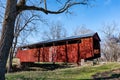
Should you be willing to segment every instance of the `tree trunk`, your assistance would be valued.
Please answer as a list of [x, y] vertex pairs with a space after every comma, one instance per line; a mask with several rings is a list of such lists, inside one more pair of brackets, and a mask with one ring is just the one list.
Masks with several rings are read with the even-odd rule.
[[8, 58], [9, 60], [8, 59], [9, 63], [8, 61], [7, 71], [8, 73], [12, 72], [12, 66], [13, 54], [13, 49], [12, 46], [9, 52], [9, 56]]
[[14, 41], [11, 48], [9, 52], [9, 58], [7, 59], [9, 59], [7, 72], [9, 73], [13, 71], [13, 68], [12, 63], [13, 57], [17, 43], [18, 39], [17, 41], [18, 37], [19, 36], [14, 36]]
[[14, 27], [15, 21], [17, 14], [16, 6], [17, 2], [17, 0], [7, 0], [6, 8], [4, 18], [2, 29], [2, 34], [0, 44], [0, 80], [5, 80], [5, 77], [6, 65], [9, 53], [10, 48], [11, 48], [14, 36]]

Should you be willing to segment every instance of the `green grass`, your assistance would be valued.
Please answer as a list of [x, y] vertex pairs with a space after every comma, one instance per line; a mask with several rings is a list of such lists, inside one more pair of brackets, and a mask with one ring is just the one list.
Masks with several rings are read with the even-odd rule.
[[93, 66], [77, 67], [71, 68], [59, 69], [52, 71], [27, 71], [12, 73], [6, 74], [6, 80], [80, 80], [84, 79], [84, 80], [88, 79], [92, 79], [92, 75], [97, 74], [95, 73], [101, 72], [108, 71], [113, 69], [120, 68], [120, 63], [108, 63], [108, 64]]

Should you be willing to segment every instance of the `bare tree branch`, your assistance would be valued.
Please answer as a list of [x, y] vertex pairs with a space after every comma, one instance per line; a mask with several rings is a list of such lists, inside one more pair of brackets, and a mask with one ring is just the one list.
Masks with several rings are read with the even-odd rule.
[[62, 23], [58, 22], [56, 23], [52, 23], [48, 28], [48, 30], [43, 31], [43, 37], [42, 35], [43, 40], [47, 40], [56, 39], [62, 38], [67, 36], [66, 32], [67, 32], [65, 28], [63, 27]]
[[73, 34], [74, 35], [78, 35], [85, 34], [93, 32], [93, 31], [85, 27], [87, 26], [84, 25], [83, 25], [76, 27], [76, 28]]
[[78, 4], [86, 5], [87, 4], [87, 0], [84, 0], [80, 2], [71, 2], [71, 0], [67, 0], [62, 8], [59, 9], [55, 11], [49, 10], [47, 10], [41, 7], [32, 6], [28, 6], [24, 4], [23, 6], [23, 4], [19, 4], [17, 5], [18, 11], [19, 12], [23, 11], [24, 10], [35, 10], [44, 12], [45, 14], [49, 14], [47, 13], [52, 14], [57, 14], [65, 12], [66, 10], [75, 5], [80, 5]]
[[26, 0], [19, 0], [19, 1], [17, 5], [22, 6], [24, 6], [26, 4]]

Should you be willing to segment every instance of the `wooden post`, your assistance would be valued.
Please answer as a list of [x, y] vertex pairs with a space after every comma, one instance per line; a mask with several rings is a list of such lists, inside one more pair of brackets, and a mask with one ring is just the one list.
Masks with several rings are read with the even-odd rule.
[[77, 65], [81, 65], [79, 64], [80, 58], [80, 49], [79, 45], [80, 41], [77, 42], [78, 49], [77, 54], [78, 54], [77, 59]]
[[67, 47], [68, 41], [66, 41], [65, 48], [66, 57], [66, 61], [65, 64], [69, 63], [68, 62], [68, 52]]
[[38, 53], [38, 62], [40, 62], [40, 48], [37, 49]]
[[52, 53], [52, 61], [54, 65], [55, 63], [55, 54], [56, 56], [55, 49], [55, 43], [53, 41], [53, 48], [54, 52], [53, 50], [54, 53]]
[[42, 53], [43, 61], [43, 63], [45, 59], [44, 58], [44, 53], [45, 55], [44, 50], [45, 45], [43, 43], [43, 49]]

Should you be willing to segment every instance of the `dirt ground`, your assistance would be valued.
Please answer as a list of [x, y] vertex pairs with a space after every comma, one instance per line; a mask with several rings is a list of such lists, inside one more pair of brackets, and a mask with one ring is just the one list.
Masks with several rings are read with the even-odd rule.
[[115, 69], [110, 71], [107, 71], [102, 73], [98, 73], [94, 75], [93, 74], [93, 79], [96, 80], [120, 80], [120, 67], [119, 69]]

